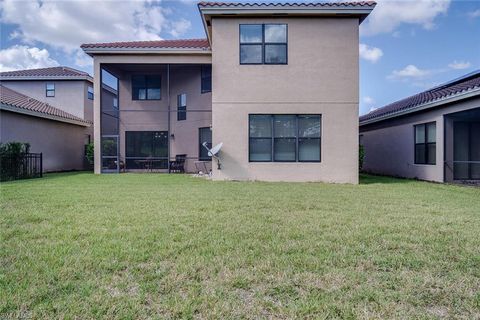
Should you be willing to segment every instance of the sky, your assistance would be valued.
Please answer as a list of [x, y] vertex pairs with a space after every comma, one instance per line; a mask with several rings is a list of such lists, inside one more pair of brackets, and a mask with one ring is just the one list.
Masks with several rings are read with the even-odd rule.
[[[480, 69], [480, 0], [378, 0], [373, 13], [360, 25], [360, 115], [377, 108]], [[204, 38], [205, 34], [195, 1], [189, 0], [164, 1], [160, 0], [107, 1], [92, 0], [0, 0], [0, 71], [5, 71], [63, 65], [92, 73], [92, 59], [78, 47], [83, 43], [190, 38]]]

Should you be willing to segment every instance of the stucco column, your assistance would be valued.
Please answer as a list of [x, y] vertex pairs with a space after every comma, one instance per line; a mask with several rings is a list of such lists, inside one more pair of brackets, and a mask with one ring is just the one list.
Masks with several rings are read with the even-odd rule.
[[100, 63], [98, 59], [94, 58], [94, 106], [93, 110], [94, 128], [94, 171], [96, 175], [101, 173], [101, 111], [101, 70]]

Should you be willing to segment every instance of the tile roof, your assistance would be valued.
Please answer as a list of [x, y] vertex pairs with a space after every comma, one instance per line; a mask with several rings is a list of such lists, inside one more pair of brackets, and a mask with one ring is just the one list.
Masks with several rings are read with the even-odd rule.
[[0, 102], [2, 106], [5, 105], [12, 109], [16, 109], [21, 112], [21, 111], [31, 113], [41, 116], [49, 118], [58, 118], [61, 122], [63, 118], [63, 120], [68, 120], [65, 122], [79, 122], [87, 125], [92, 123], [82, 119], [64, 111], [54, 107], [48, 104], [35, 99], [20, 93], [4, 86], [0, 84]]
[[167, 49], [201, 49], [206, 50], [210, 48], [209, 43], [207, 39], [179, 39], [177, 40], [167, 40], [145, 41], [121, 42], [102, 43], [98, 43], [82, 44], [81, 47], [83, 49], [96, 48], [125, 48], [140, 49], [144, 48], [147, 49], [151, 48], [156, 49], [162, 48]]
[[458, 94], [465, 93], [475, 89], [480, 89], [480, 70], [478, 70], [462, 77], [441, 85], [390, 104], [373, 111], [360, 117], [360, 123], [362, 126], [362, 122], [371, 122], [378, 118], [391, 117], [398, 113], [402, 113], [415, 110], [415, 108], [427, 103], [433, 102], [454, 96]]
[[17, 77], [79, 77], [81, 78], [90, 77], [88, 73], [82, 71], [67, 67], [63, 66], [55, 67], [33, 69], [20, 70], [14, 71], [0, 72], [0, 79], [6, 77], [12, 78]]
[[374, 1], [361, 1], [357, 2], [304, 2], [296, 3], [298, 2], [286, 3], [259, 2], [249, 3], [223, 2], [199, 2], [198, 6], [202, 8], [213, 8], [211, 7], [220, 8], [230, 8], [235, 7], [239, 8], [258, 7], [323, 7], [357, 7], [361, 6], [374, 7], [377, 3]]

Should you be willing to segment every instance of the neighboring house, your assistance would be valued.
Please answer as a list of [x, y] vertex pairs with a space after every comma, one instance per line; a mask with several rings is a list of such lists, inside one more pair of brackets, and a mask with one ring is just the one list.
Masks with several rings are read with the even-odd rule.
[[90, 122], [52, 106], [49, 104], [30, 97], [6, 87], [1, 83], [0, 88], [0, 139], [2, 143], [15, 141], [20, 142], [27, 142], [31, 145], [30, 152], [43, 153], [43, 171], [80, 170], [84, 165], [84, 155], [85, 133], [90, 126]]
[[[17, 141], [30, 143], [32, 152], [43, 152], [44, 164], [44, 171], [79, 170], [84, 168], [84, 145], [92, 141], [93, 131], [93, 82], [93, 78], [87, 73], [67, 67], [57, 67], [12, 71], [0, 73], [0, 83], [2, 87], [2, 97], [1, 142]], [[51, 115], [56, 115], [63, 111], [62, 116], [52, 118]], [[14, 96], [19, 100], [4, 100]], [[31, 105], [27, 102], [31, 100]]]
[[396, 176], [441, 182], [480, 181], [480, 70], [434, 88], [388, 105], [360, 117], [360, 144], [364, 146], [365, 150], [364, 170], [368, 172]]
[[0, 72], [0, 81], [2, 85], [16, 91], [24, 94], [30, 97], [57, 107], [75, 116], [89, 121], [93, 121], [93, 79], [88, 73], [64, 66], [46, 68], [21, 70], [5, 72]]
[[375, 7], [375, 2], [325, 3], [235, 3], [201, 2], [198, 6], [208, 39], [151, 41], [83, 44], [82, 49], [94, 59], [95, 90], [99, 91], [108, 79], [117, 78], [118, 106], [114, 107], [102, 97], [95, 100], [95, 172], [118, 172], [123, 162], [127, 170], [150, 169], [170, 170], [174, 159], [185, 158], [187, 171], [194, 171], [199, 162], [211, 160], [202, 145], [203, 141], [213, 146], [223, 141], [223, 146], [219, 154], [222, 168], [212, 165], [214, 179], [285, 181], [323, 181], [345, 183], [358, 183], [358, 167], [359, 25]]

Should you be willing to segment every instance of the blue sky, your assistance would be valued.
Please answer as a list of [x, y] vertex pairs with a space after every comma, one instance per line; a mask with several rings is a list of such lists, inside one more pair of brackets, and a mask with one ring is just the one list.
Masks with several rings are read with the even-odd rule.
[[[448, 0], [406, 0], [400, 1], [380, 0], [371, 16], [362, 24], [360, 34], [360, 114], [450, 80], [480, 68], [480, 1]], [[64, 0], [60, 1], [40, 0], [24, 1], [0, 0], [1, 37], [0, 60], [0, 71], [63, 65], [92, 72], [91, 59], [78, 49], [81, 43], [186, 38], [204, 38], [204, 31], [195, 2], [189, 0], [167, 1], [144, 0], [128, 1], [87, 1]]]

